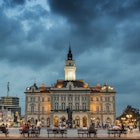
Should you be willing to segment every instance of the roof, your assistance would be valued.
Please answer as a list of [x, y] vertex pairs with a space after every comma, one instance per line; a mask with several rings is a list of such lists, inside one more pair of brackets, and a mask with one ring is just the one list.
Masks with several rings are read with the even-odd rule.
[[88, 84], [83, 81], [85, 80], [75, 80], [71, 81], [65, 80], [57, 80], [57, 83], [54, 84], [54, 87], [57, 88], [66, 88], [68, 83], [71, 82], [72, 83], [74, 87], [81, 88], [79, 87], [83, 88], [87, 88], [88, 86]]

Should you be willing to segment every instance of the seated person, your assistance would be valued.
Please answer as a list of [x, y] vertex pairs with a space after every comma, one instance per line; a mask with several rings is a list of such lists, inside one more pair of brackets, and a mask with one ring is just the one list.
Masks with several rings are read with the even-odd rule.
[[120, 130], [121, 129], [119, 125], [116, 125], [112, 127], [114, 128], [112, 129], [116, 130]]
[[8, 134], [8, 132], [9, 134], [8, 129], [6, 129], [6, 125], [4, 124], [2, 124], [0, 128], [2, 132], [3, 133]]
[[61, 124], [59, 127], [60, 130], [62, 130], [66, 129], [65, 125]]
[[28, 133], [28, 137], [29, 137], [29, 127], [26, 123], [22, 126], [22, 130], [21, 134], [23, 134]]
[[123, 134], [126, 130], [124, 126], [124, 124], [121, 124], [119, 138], [121, 135], [122, 134]]
[[95, 137], [96, 133], [95, 124], [93, 123], [91, 123], [88, 131], [90, 137], [91, 132], [92, 134], [93, 132]]

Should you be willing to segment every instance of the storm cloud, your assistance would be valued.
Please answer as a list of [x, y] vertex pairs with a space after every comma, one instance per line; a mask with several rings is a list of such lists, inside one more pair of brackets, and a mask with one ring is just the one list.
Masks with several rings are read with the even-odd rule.
[[19, 96], [21, 100], [20, 104], [23, 106], [22, 111], [24, 114], [25, 97], [24, 92], [26, 87], [31, 86], [35, 81], [39, 87], [43, 81], [48, 86], [56, 82], [57, 79], [64, 79], [64, 72], [63, 68], [66, 59], [69, 46], [70, 44], [72, 51], [74, 60], [76, 61], [77, 70], [76, 74], [77, 79], [83, 79], [90, 85], [95, 85], [99, 82], [102, 86], [106, 82], [110, 85], [115, 87], [117, 93], [116, 97], [117, 115], [121, 113], [128, 104], [138, 108], [140, 108], [137, 98], [139, 96], [140, 74], [139, 75], [140, 64], [139, 60], [140, 44], [140, 0], [124, 0], [126, 1], [118, 0], [40, 0], [4, 0], [0, 2], [0, 67], [1, 67], [0, 72], [0, 96], [6, 95], [6, 86], [7, 82], [10, 82], [10, 96]]

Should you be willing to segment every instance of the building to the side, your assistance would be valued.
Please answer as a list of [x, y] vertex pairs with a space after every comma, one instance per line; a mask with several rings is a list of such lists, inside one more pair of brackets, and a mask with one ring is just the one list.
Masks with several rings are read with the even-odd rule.
[[1, 97], [0, 100], [0, 121], [3, 121], [1, 120], [5, 121], [7, 120], [8, 122], [8, 120], [13, 118], [13, 116], [19, 114], [17, 115], [21, 115], [21, 107], [19, 105], [19, 98], [17, 97], [7, 96], [3, 96], [5, 97]]
[[83, 80], [80, 80], [76, 79], [76, 65], [72, 54], [71, 49], [70, 47], [67, 55], [67, 59], [64, 66], [65, 78], [64, 80], [57, 80], [55, 84], [53, 84], [53, 86], [48, 87], [43, 83], [39, 88], [35, 83], [33, 86], [27, 87], [25, 93], [26, 99], [25, 116], [26, 120], [30, 119], [32, 123], [35, 123], [35, 121], [40, 119], [46, 127], [49, 124], [58, 126], [59, 124], [63, 122], [67, 122], [68, 118], [67, 110], [68, 106], [71, 109], [72, 113], [72, 126], [75, 127], [88, 127], [91, 121], [95, 122], [97, 126], [104, 124], [113, 123], [115, 122], [116, 115], [115, 100], [116, 93], [114, 89], [114, 87], [110, 86], [106, 83], [103, 85], [98, 84], [95, 86], [91, 86]]

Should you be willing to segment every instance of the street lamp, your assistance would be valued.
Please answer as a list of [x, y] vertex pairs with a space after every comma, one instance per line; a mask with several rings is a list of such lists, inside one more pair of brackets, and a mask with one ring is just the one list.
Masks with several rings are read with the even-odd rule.
[[122, 124], [123, 123], [125, 123], [123, 122], [127, 119], [125, 117], [121, 117]]
[[131, 114], [127, 114], [126, 117], [127, 117], [129, 122], [131, 122], [132, 115]]
[[91, 117], [91, 122], [93, 123], [95, 119], [94, 117]]

